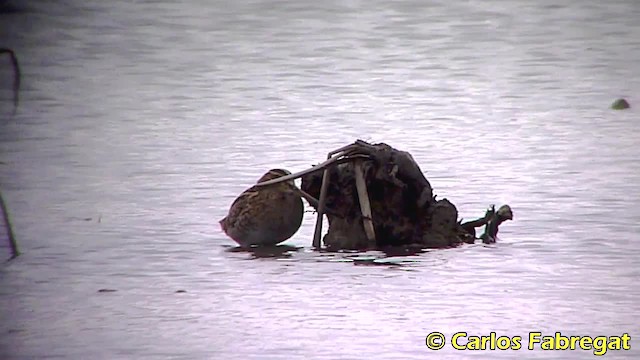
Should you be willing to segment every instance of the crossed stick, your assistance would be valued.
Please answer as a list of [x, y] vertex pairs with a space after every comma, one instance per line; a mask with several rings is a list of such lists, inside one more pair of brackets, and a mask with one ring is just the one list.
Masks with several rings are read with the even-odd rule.
[[372, 245], [376, 245], [376, 240], [371, 211], [371, 206], [365, 181], [362, 163], [365, 159], [370, 159], [369, 155], [363, 154], [363, 149], [374, 149], [374, 147], [364, 141], [358, 140], [354, 143], [332, 151], [328, 153], [326, 161], [311, 168], [289, 175], [256, 184], [256, 186], [267, 186], [299, 178], [305, 175], [319, 171], [323, 171], [323, 175], [319, 199], [317, 201], [310, 195], [299, 189], [300, 194], [308, 200], [312, 205], [317, 204], [317, 217], [315, 227], [313, 242], [313, 247], [318, 250], [322, 248], [320, 239], [322, 231], [322, 224], [323, 216], [327, 211], [326, 204], [326, 200], [329, 182], [329, 174], [330, 168], [346, 162], [354, 162], [354, 168], [357, 192], [363, 220], [363, 224], [368, 242]]

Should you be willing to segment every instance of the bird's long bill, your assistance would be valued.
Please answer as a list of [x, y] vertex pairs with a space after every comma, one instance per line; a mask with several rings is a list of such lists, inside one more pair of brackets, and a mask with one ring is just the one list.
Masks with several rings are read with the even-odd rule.
[[351, 161], [357, 159], [367, 159], [370, 157], [366, 155], [351, 155], [353, 156], [343, 157], [337, 156], [329, 159], [323, 162], [308, 169], [289, 175], [270, 180], [253, 185], [256, 186], [264, 186], [271, 185], [299, 178], [308, 174], [323, 170], [332, 166]]

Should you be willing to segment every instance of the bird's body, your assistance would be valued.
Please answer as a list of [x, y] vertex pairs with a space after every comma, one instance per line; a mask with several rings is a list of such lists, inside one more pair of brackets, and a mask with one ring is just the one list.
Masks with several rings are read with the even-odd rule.
[[[254, 186], [245, 191], [234, 201], [229, 210], [228, 215], [219, 222], [223, 231], [241, 246], [266, 246], [278, 244], [288, 239], [296, 233], [301, 225], [304, 211], [301, 196], [293, 189], [295, 185], [292, 180], [287, 182], [261, 187]], [[259, 179], [258, 183], [291, 174], [288, 170], [278, 169], [272, 169]]]

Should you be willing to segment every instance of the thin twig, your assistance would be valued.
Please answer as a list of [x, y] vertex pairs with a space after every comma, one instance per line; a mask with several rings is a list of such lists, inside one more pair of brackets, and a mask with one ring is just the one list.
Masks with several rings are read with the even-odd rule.
[[361, 160], [357, 160], [354, 164], [354, 169], [356, 186], [362, 215], [363, 217], [363, 224], [366, 236], [370, 247], [375, 247], [376, 243], [376, 239], [374, 227], [372, 219], [372, 215], [369, 197], [364, 176], [364, 172]]
[[9, 54], [13, 68], [14, 73], [13, 90], [13, 98], [14, 106], [13, 115], [16, 114], [19, 103], [19, 92], [21, 80], [21, 73], [18, 61], [14, 51], [8, 48], [0, 48], [0, 54], [6, 53]]
[[12, 259], [20, 255], [15, 237], [12, 228], [10, 220], [9, 213], [5, 202], [0, 192], [0, 207], [2, 211], [4, 220], [5, 226], [7, 230], [10, 244], [12, 253], [11, 259]]
[[311, 173], [321, 171], [324, 169], [355, 160], [356, 159], [369, 159], [369, 155], [358, 154], [342, 157], [345, 154], [339, 154], [338, 156], [330, 157], [325, 161], [312, 167], [289, 175], [283, 176], [273, 179], [255, 184], [254, 186], [260, 187], [267, 186], [296, 179]]
[[318, 201], [317, 216], [314, 234], [313, 243], [313, 247], [318, 250], [322, 249], [321, 248], [321, 243], [320, 239], [322, 231], [322, 224], [325, 204], [329, 181], [329, 169], [325, 169], [323, 175], [320, 196]]
[[[292, 190], [307, 201], [311, 206], [317, 209], [319, 203], [317, 199], [316, 199], [311, 195], [300, 189], [296, 186], [292, 184]], [[328, 214], [342, 218], [344, 216], [343, 215], [334, 210], [330, 209], [325, 203], [324, 209], [324, 213]]]

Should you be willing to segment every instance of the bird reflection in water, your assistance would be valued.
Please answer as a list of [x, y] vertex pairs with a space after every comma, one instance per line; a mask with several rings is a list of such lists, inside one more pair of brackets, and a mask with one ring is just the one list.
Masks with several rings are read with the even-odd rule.
[[265, 258], [278, 259], [282, 259], [291, 258], [294, 253], [299, 251], [303, 249], [303, 247], [299, 247], [287, 245], [276, 245], [274, 246], [262, 246], [246, 247], [236, 246], [228, 248], [226, 251], [232, 253], [247, 253], [251, 254], [250, 260], [255, 259]]

